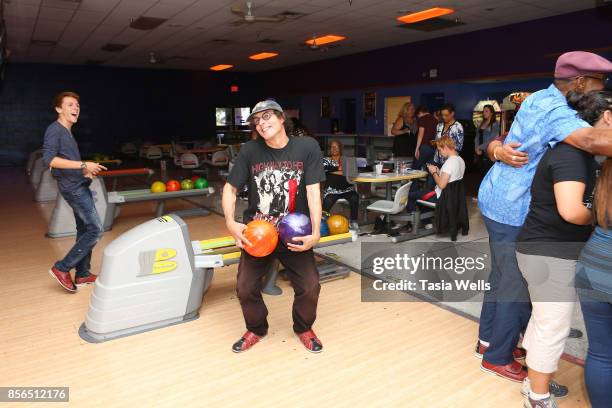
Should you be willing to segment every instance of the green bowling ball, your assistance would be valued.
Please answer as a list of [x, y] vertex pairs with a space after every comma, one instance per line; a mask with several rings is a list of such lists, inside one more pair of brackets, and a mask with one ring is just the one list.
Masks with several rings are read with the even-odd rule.
[[190, 190], [194, 188], [194, 183], [189, 179], [183, 179], [181, 183], [181, 189], [184, 190]]
[[199, 178], [195, 181], [194, 186], [197, 189], [203, 189], [208, 188], [208, 181], [204, 178]]

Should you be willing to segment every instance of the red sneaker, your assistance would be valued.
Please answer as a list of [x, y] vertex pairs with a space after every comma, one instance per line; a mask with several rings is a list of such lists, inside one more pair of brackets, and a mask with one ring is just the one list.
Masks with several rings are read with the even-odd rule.
[[520, 363], [513, 361], [506, 365], [495, 365], [490, 363], [483, 359], [480, 369], [485, 372], [496, 375], [514, 382], [522, 382], [527, 376], [527, 368]]
[[70, 272], [63, 272], [59, 270], [54, 267], [52, 267], [48, 272], [62, 287], [70, 292], [76, 292], [77, 289], [69, 273]]
[[317, 337], [313, 330], [308, 330], [308, 331], [298, 334], [297, 335], [300, 340], [307, 350], [313, 353], [318, 353], [322, 352], [323, 346], [321, 341]]
[[234, 343], [232, 347], [232, 351], [236, 353], [240, 353], [246, 351], [265, 337], [266, 336], [259, 336], [254, 333], [248, 330], [238, 341]]
[[97, 277], [97, 275], [89, 274], [88, 276], [82, 277], [76, 277], [76, 286], [78, 287], [83, 286], [88, 284], [92, 284], [96, 281]]
[[[525, 348], [515, 347], [513, 351], [513, 358], [516, 360], [524, 360], [526, 357], [526, 352]], [[476, 358], [482, 359], [484, 354], [487, 350], [487, 346], [482, 345], [479, 340], [477, 343], [474, 354]]]

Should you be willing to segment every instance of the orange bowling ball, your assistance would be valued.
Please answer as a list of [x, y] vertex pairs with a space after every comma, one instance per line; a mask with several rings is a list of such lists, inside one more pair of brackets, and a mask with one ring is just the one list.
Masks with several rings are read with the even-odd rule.
[[262, 220], [253, 220], [247, 224], [247, 228], [242, 232], [246, 239], [252, 244], [251, 246], [247, 245], [244, 246], [245, 251], [251, 255], [257, 257], [264, 257], [272, 253], [275, 249], [278, 243], [278, 234], [275, 227], [272, 223]]
[[331, 216], [327, 219], [327, 223], [329, 228], [330, 235], [334, 235], [338, 234], [347, 233], [349, 230], [349, 222], [347, 218], [341, 215], [336, 214]]
[[166, 190], [167, 192], [180, 191], [181, 189], [181, 184], [176, 180], [171, 180], [167, 182], [166, 183]]

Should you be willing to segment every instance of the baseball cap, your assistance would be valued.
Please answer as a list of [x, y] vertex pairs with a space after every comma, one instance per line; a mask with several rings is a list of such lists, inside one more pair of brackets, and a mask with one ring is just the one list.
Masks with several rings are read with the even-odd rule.
[[612, 62], [594, 53], [579, 51], [573, 51], [562, 54], [558, 59], [556, 63], [554, 77], [559, 79], [579, 76], [591, 73], [608, 73], [612, 72]]
[[261, 112], [267, 110], [274, 110], [283, 113], [283, 109], [276, 101], [268, 99], [269, 100], [264, 100], [257, 103], [248, 117], [246, 122], [251, 122], [252, 118], [256, 113]]

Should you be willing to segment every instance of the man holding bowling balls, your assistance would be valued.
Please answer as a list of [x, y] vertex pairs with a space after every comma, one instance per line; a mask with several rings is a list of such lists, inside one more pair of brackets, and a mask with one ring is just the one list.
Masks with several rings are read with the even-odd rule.
[[[322, 212], [320, 193], [320, 183], [325, 180], [321, 151], [316, 141], [310, 137], [288, 138], [290, 124], [278, 103], [272, 100], [265, 100], [256, 104], [248, 120], [260, 137], [246, 143], [241, 149], [223, 190], [222, 203], [227, 227], [242, 251], [237, 278], [237, 293], [245, 320], [247, 331], [231, 348], [236, 353], [248, 350], [266, 335], [268, 330], [267, 309], [261, 294], [263, 276], [267, 274], [275, 259], [282, 263], [294, 289], [294, 298], [292, 314], [294, 332], [309, 352], [322, 352], [323, 345], [313, 331], [320, 288], [318, 271], [315, 262], [313, 247], [320, 239], [320, 227]], [[271, 254], [259, 257], [248, 254], [258, 252], [244, 235], [246, 225], [253, 220], [263, 220], [277, 226], [286, 214], [301, 213], [310, 216], [311, 234], [293, 237], [293, 243], [280, 240]], [[243, 215], [243, 223], [235, 222], [235, 210], [236, 196], [246, 184], [248, 188], [248, 206]], [[271, 201], [266, 199], [268, 192], [264, 188], [267, 184], [277, 197]]]

